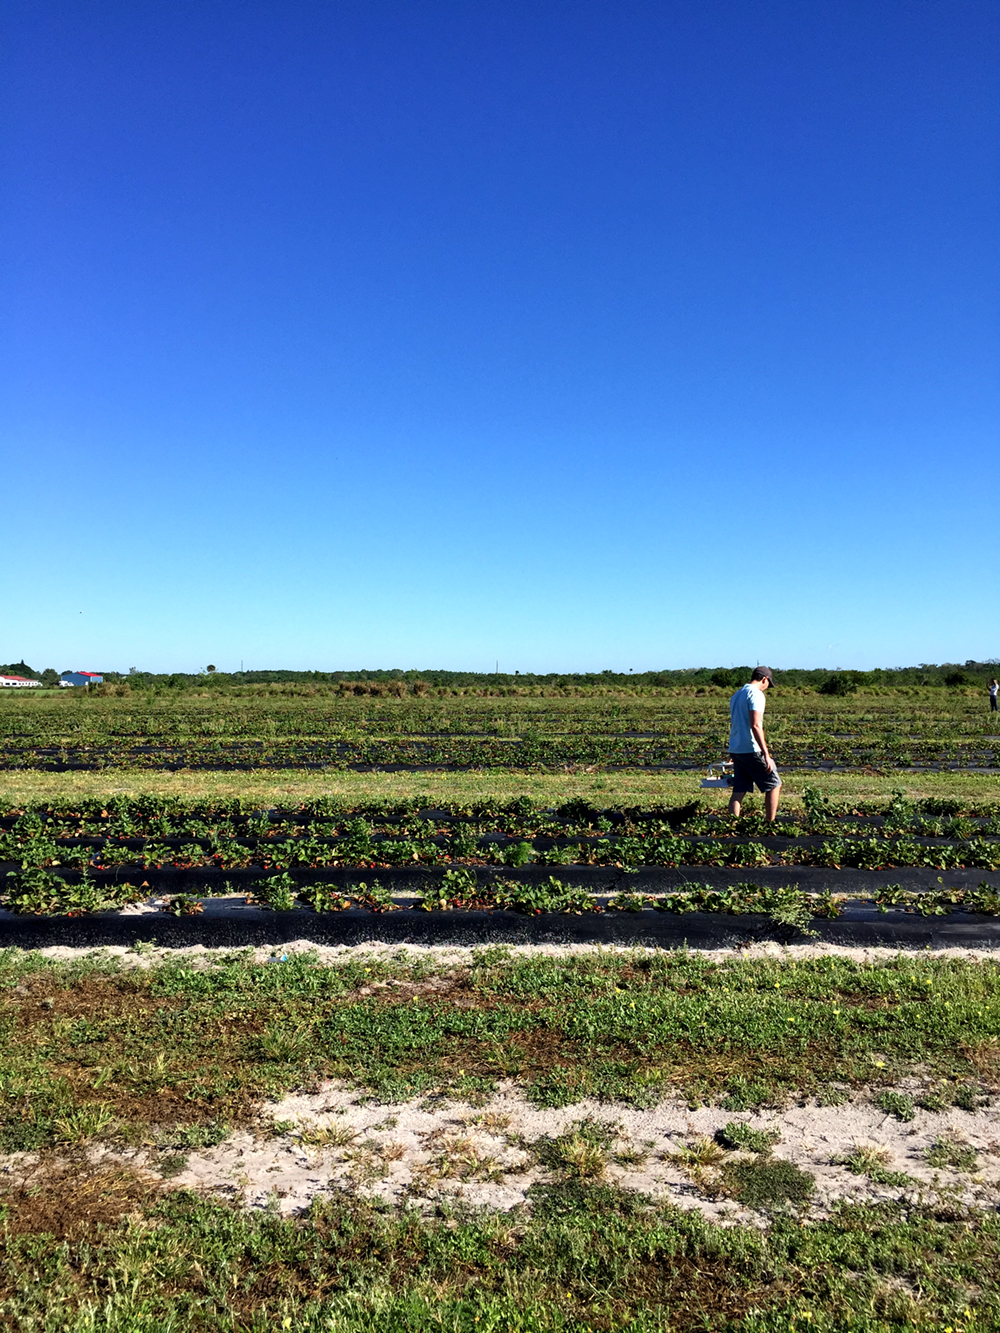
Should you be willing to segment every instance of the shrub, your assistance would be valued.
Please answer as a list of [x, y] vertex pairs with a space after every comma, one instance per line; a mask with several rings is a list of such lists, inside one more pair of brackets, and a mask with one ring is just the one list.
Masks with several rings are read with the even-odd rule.
[[859, 684], [852, 673], [835, 673], [817, 688], [819, 693], [830, 696], [844, 696], [854, 692]]

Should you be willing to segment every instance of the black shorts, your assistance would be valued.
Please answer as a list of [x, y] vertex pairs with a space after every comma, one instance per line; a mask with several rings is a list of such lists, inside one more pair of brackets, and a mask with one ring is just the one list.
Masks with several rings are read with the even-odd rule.
[[749, 753], [730, 753], [730, 758], [733, 762], [733, 791], [740, 793], [753, 791], [755, 785], [762, 792], [772, 791], [781, 786], [781, 780], [775, 767], [768, 768], [759, 754], [755, 752]]

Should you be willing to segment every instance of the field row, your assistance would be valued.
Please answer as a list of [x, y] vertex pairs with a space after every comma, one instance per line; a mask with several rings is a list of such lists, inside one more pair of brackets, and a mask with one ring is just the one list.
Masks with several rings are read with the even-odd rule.
[[160, 794], [81, 796], [71, 801], [32, 801], [0, 810], [0, 828], [19, 838], [49, 837], [148, 838], [277, 838], [310, 834], [323, 837], [349, 836], [357, 819], [365, 820], [374, 834], [422, 837], [468, 830], [527, 838], [680, 832], [713, 835], [795, 836], [863, 831], [959, 839], [1000, 832], [1000, 802], [967, 796], [912, 799], [899, 789], [884, 797], [832, 800], [817, 787], [804, 788], [801, 813], [784, 813], [775, 825], [752, 813], [733, 821], [719, 805], [701, 798], [678, 805], [599, 805], [579, 796], [550, 807], [526, 794], [427, 805], [425, 796], [363, 801], [326, 795], [290, 804], [265, 806], [242, 798], [199, 800]]
[[[648, 894], [629, 887], [607, 895], [553, 876], [545, 880], [480, 875], [468, 867], [454, 867], [440, 877], [426, 878], [410, 896], [395, 893], [375, 879], [368, 882], [341, 878], [332, 882], [285, 872], [246, 878], [238, 895], [230, 881], [216, 885], [221, 903], [204, 882], [194, 891], [178, 892], [169, 875], [157, 874], [158, 889], [106, 877], [84, 876], [74, 879], [41, 869], [13, 873], [0, 899], [0, 908], [16, 915], [79, 917], [86, 914], [114, 912], [134, 904], [177, 917], [199, 916], [207, 906], [232, 909], [247, 905], [282, 913], [362, 913], [435, 912], [519, 913], [527, 916], [662, 913], [766, 917], [772, 927], [814, 934], [809, 928], [815, 919], [834, 920], [846, 913], [861, 921], [869, 918], [858, 908], [942, 918], [958, 912], [1000, 917], [1000, 887], [983, 880], [978, 886], [908, 890], [897, 884], [875, 886], [867, 893], [808, 892], [791, 885], [774, 887], [746, 881], [728, 886], [687, 881], [682, 889]], [[128, 917], [134, 936], [137, 919]]]
[[[557, 769], [583, 767], [661, 769], [705, 764], [721, 757], [728, 742], [728, 718], [724, 693], [622, 701], [599, 699], [390, 701], [271, 699], [233, 701], [225, 699], [166, 700], [156, 705], [115, 698], [0, 699], [0, 770], [198, 769], [242, 771], [265, 768], [374, 769]], [[989, 768], [998, 764], [1000, 729], [978, 700], [932, 690], [926, 699], [828, 699], [791, 690], [776, 697], [768, 711], [768, 734], [779, 763], [789, 766], [827, 765], [908, 767], [947, 764]]]
[[[677, 734], [661, 739], [603, 736], [514, 740], [466, 737], [414, 740], [246, 742], [207, 741], [173, 745], [70, 744], [50, 747], [20, 745], [9, 740], [0, 745], [0, 770], [49, 772], [137, 770], [156, 771], [205, 770], [238, 772], [288, 768], [340, 771], [509, 769], [531, 771], [589, 768], [666, 770], [707, 765], [724, 757], [726, 739], [717, 735]], [[878, 738], [866, 743], [812, 735], [807, 738], [784, 737], [771, 743], [783, 766], [798, 768], [824, 766], [904, 768], [953, 765], [984, 770], [1000, 769], [1000, 740], [923, 738], [902, 743]]]

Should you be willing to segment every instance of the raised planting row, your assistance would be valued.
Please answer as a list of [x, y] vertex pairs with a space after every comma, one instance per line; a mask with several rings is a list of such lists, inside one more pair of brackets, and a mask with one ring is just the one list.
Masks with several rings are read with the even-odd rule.
[[1000, 915], [1000, 883], [908, 890], [897, 884], [874, 886], [868, 898], [858, 893], [808, 892], [795, 885], [774, 886], [748, 882], [727, 885], [690, 883], [671, 892], [648, 893], [629, 888], [603, 895], [553, 876], [542, 881], [480, 876], [470, 867], [455, 867], [428, 881], [409, 894], [397, 893], [379, 881], [303, 881], [286, 871], [250, 881], [235, 895], [231, 884], [221, 885], [221, 893], [179, 892], [151, 892], [149, 884], [103, 881], [85, 873], [74, 879], [40, 867], [10, 873], [1, 906], [14, 914], [77, 916], [123, 908], [136, 903], [178, 917], [199, 914], [218, 899], [283, 912], [339, 913], [360, 909], [369, 913], [410, 912], [512, 912], [531, 916], [560, 915], [664, 913], [679, 914], [765, 915], [772, 924], [807, 931], [813, 920], [832, 920], [868, 908], [934, 917], [966, 912], [993, 917]]
[[[726, 747], [728, 731], [725, 691], [637, 698], [387, 699], [196, 696], [22, 697], [0, 698], [0, 769], [202, 768], [217, 770], [268, 768], [444, 768], [557, 769], [580, 766], [654, 768], [690, 767], [719, 759]], [[1000, 764], [1000, 730], [977, 698], [939, 690], [887, 697], [826, 698], [811, 691], [777, 691], [768, 714], [769, 734], [779, 763], [789, 767], [826, 765], [895, 767], [955, 765], [991, 768]]]
[[1000, 802], [931, 798], [914, 801], [898, 790], [891, 797], [835, 802], [815, 788], [805, 788], [802, 814], [783, 811], [779, 822], [769, 825], [760, 815], [748, 814], [732, 822], [718, 803], [698, 798], [680, 806], [598, 806], [578, 798], [550, 809], [525, 795], [506, 801], [488, 799], [428, 807], [419, 797], [382, 802], [354, 801], [328, 796], [292, 805], [266, 808], [240, 799], [193, 800], [159, 795], [77, 798], [70, 804], [36, 802], [9, 807], [0, 812], [0, 832], [15, 832], [21, 837], [44, 833], [59, 837], [136, 838], [212, 838], [229, 837], [276, 838], [307, 833], [337, 837], [350, 832], [350, 821], [364, 818], [375, 833], [424, 835], [439, 827], [451, 831], [474, 823], [481, 831], [525, 838], [620, 833], [684, 833], [772, 837], [877, 832], [891, 837], [903, 833], [956, 840], [1000, 835]]
[[789, 867], [877, 871], [902, 868], [1000, 870], [1000, 820], [995, 807], [978, 806], [967, 812], [948, 811], [949, 802], [926, 801], [914, 807], [899, 792], [890, 800], [836, 809], [810, 789], [803, 816], [768, 825], [757, 815], [735, 820], [696, 801], [680, 807], [598, 809], [578, 800], [545, 811], [524, 797], [500, 807], [493, 803], [428, 811], [407, 802], [380, 808], [339, 806], [327, 799], [288, 810], [246, 810], [236, 802], [197, 807], [157, 798], [117, 798], [106, 805], [90, 802], [67, 808], [40, 806], [5, 813], [0, 831], [0, 867], [13, 881], [8, 897], [46, 872], [50, 880], [66, 873], [111, 876], [113, 882], [164, 871], [196, 871], [212, 875], [390, 868], [596, 866], [634, 872], [646, 867], [764, 868]]

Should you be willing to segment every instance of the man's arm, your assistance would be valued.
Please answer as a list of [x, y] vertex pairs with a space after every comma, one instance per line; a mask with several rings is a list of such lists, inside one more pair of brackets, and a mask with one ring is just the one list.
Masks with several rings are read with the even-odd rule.
[[763, 711], [752, 710], [751, 715], [751, 732], [760, 749], [762, 759], [768, 767], [773, 767], [773, 762], [769, 754], [764, 734], [763, 721]]

